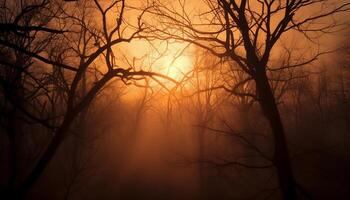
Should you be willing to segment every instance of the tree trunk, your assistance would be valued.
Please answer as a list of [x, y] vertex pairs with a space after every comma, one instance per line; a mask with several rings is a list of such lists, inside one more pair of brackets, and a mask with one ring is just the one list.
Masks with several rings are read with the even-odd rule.
[[44, 153], [40, 158], [39, 160], [32, 171], [26, 179], [23, 184], [21, 184], [19, 188], [16, 192], [13, 197], [15, 199], [24, 199], [27, 194], [32, 187], [37, 181], [44, 171], [48, 164], [52, 159], [56, 153], [58, 149], [58, 148], [64, 140], [65, 137], [74, 119], [74, 116], [71, 114], [67, 114], [70, 116], [66, 116], [64, 121], [59, 129], [58, 129]]
[[[15, 120], [15, 117], [14, 112], [16, 111], [11, 111], [8, 118], [7, 130], [6, 130], [8, 138], [9, 144], [9, 157], [10, 161], [9, 162], [10, 166], [8, 185], [6, 189], [5, 194], [6, 197], [11, 194], [14, 190], [16, 185], [16, 179], [18, 171], [18, 154], [17, 135], [17, 130], [13, 127], [17, 127], [14, 124]], [[19, 126], [19, 124], [16, 125]]]
[[297, 199], [297, 195], [295, 182], [293, 174], [291, 167], [289, 154], [285, 136], [285, 133], [278, 108], [271, 88], [265, 71], [261, 72], [258, 72], [255, 77], [256, 89], [258, 94], [259, 102], [264, 114], [268, 120], [273, 133], [274, 141], [274, 163], [277, 170], [279, 181], [280, 188], [282, 192], [283, 198], [286, 200], [292, 200]]
[[24, 93], [22, 79], [22, 72], [21, 68], [25, 65], [26, 61], [21, 54], [17, 54], [14, 64], [15, 68], [5, 68], [5, 79], [6, 83], [5, 90], [5, 106], [9, 108], [7, 121], [6, 126], [6, 130], [8, 138], [9, 143], [10, 173], [9, 171], [8, 191], [6, 192], [6, 196], [10, 195], [15, 189], [16, 185], [16, 180], [19, 170], [19, 158], [20, 152], [18, 142], [20, 141], [21, 137], [20, 133], [22, 133], [22, 121], [17, 119], [21, 118], [21, 114], [17, 107], [25, 106], [23, 100]]
[[42, 155], [32, 171], [28, 176], [24, 182], [19, 188], [13, 198], [18, 199], [23, 199], [27, 194], [32, 187], [38, 180], [51, 160], [52, 160], [57, 151], [59, 147], [63, 142], [74, 120], [82, 111], [88, 107], [93, 99], [96, 95], [107, 82], [115, 76], [114, 70], [109, 72], [103, 78], [96, 82], [92, 89], [89, 90], [86, 95], [80, 103], [75, 106], [71, 109], [69, 109], [72, 105], [68, 105], [67, 108], [66, 114], [62, 123], [55, 133], [50, 143], [47, 148]]
[[200, 121], [199, 124], [202, 126], [197, 129], [198, 139], [198, 148], [199, 172], [199, 189], [200, 199], [205, 199], [206, 185], [206, 181], [204, 171], [204, 166], [205, 168], [204, 161], [204, 144], [205, 140], [204, 136], [205, 132], [205, 128], [204, 128], [206, 125], [204, 121], [204, 123]]

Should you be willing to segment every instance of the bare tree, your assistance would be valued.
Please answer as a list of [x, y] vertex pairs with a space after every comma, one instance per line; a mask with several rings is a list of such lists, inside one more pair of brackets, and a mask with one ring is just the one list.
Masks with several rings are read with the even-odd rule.
[[[45, 45], [43, 49], [49, 50], [53, 48], [59, 47], [58, 56], [52, 56], [30, 48], [25, 48], [14, 41], [10, 41], [3, 38], [0, 39], [0, 45], [18, 52], [22, 55], [25, 55], [46, 67], [58, 68], [66, 86], [66, 99], [63, 117], [56, 121], [52, 121], [33, 116], [32, 118], [36, 121], [52, 130], [52, 138], [29, 174], [16, 190], [11, 193], [9, 198], [23, 198], [37, 181], [51, 160], [52, 160], [58, 149], [70, 133], [70, 129], [73, 123], [90, 104], [108, 82], [114, 78], [118, 78], [127, 84], [131, 80], [140, 80], [145, 76], [152, 77], [156, 76], [168, 79], [173, 82], [174, 80], [163, 75], [151, 72], [122, 67], [123, 62], [117, 63], [117, 58], [115, 53], [116, 49], [112, 47], [129, 42], [136, 38], [140, 38], [139, 33], [146, 29], [142, 21], [142, 17], [149, 8], [147, 5], [143, 11], [138, 13], [134, 20], [129, 19], [127, 16], [132, 8], [127, 5], [125, 0], [114, 1], [108, 4], [96, 1], [80, 1], [77, 3], [67, 5], [43, 0], [39, 2], [35, 2], [22, 10], [18, 17], [16, 17], [14, 22], [1, 24], [6, 32], [11, 31], [21, 35], [23, 30], [32, 38], [36, 39], [38, 38], [46, 40], [51, 45]], [[37, 7], [46, 9], [45, 5], [49, 11], [52, 6], [57, 6], [56, 9], [60, 14], [47, 20], [45, 24], [53, 26], [48, 28], [42, 24], [37, 24], [31, 21], [24, 25], [17, 23], [16, 18], [19, 18], [28, 12], [33, 13]], [[51, 38], [44, 37], [46, 35], [35, 34], [37, 31], [59, 33], [61, 37]], [[13, 4], [5, 1], [3, 4], [10, 12], [11, 8], [5, 6]], [[92, 80], [86, 78], [91, 77], [96, 77]]]
[[[207, 128], [214, 122], [215, 116], [220, 106], [226, 99], [218, 94], [216, 90], [211, 90], [211, 88], [217, 86], [221, 82], [218, 71], [214, 66], [219, 64], [215, 58], [205, 56], [206, 52], [201, 52], [201, 54], [195, 54], [195, 60], [194, 67], [192, 71], [186, 75], [186, 79], [182, 81], [184, 87], [190, 85], [190, 91], [186, 91], [185, 88], [183, 92], [191, 93], [190, 95], [186, 94], [181, 94], [186, 97], [182, 100], [189, 103], [185, 106], [188, 110], [190, 116], [194, 115], [193, 124], [195, 132], [198, 146], [198, 152], [199, 170], [200, 192], [202, 199], [205, 195], [206, 188], [205, 165], [201, 160], [205, 160], [208, 149], [207, 145], [208, 141], [207, 132]], [[193, 87], [196, 92], [193, 92]]]
[[[33, 67], [37, 67], [30, 55], [23, 53], [25, 51], [30, 51], [34, 54], [38, 54], [44, 51], [50, 40], [65, 31], [47, 27], [49, 21], [57, 16], [56, 7], [51, 4], [47, 0], [37, 1], [1, 1], [0, 40], [10, 44], [14, 44], [23, 51], [20, 51], [16, 48], [12, 48], [6, 45], [1, 45], [1, 49], [2, 55], [0, 61], [1, 67], [0, 71], [1, 87], [1, 93], [5, 99], [1, 104], [2, 115], [5, 115], [6, 120], [5, 125], [5, 129], [8, 136], [9, 148], [10, 174], [8, 187], [6, 193], [11, 192], [15, 190], [21, 169], [20, 162], [27, 152], [24, 152], [23, 143], [29, 140], [22, 134], [27, 128], [29, 124], [39, 122], [48, 128], [53, 129], [45, 121], [36, 117], [40, 114], [46, 116], [45, 109], [38, 109], [39, 98], [45, 94], [42, 88], [50, 79], [48, 74], [42, 74], [42, 76], [35, 76], [31, 71]], [[41, 38], [36, 36], [41, 34]]]
[[[202, 8], [194, 16], [189, 10], [185, 1], [179, 0], [177, 6], [166, 5], [159, 1], [153, 1], [158, 6], [149, 12], [159, 19], [161, 25], [150, 24], [155, 38], [185, 41], [206, 49], [220, 58], [236, 62], [239, 66], [255, 84], [256, 92], [255, 96], [271, 128], [274, 141], [274, 151], [273, 162], [276, 168], [282, 193], [284, 199], [297, 199], [296, 182], [292, 170], [285, 132], [270, 79], [273, 73], [270, 69], [273, 55], [276, 50], [281, 50], [276, 47], [278, 42], [290, 32], [296, 32], [307, 41], [316, 42], [322, 33], [334, 31], [339, 25], [338, 21], [332, 19], [336, 14], [348, 11], [350, 7], [350, 3], [343, 1], [321, 0], [283, 0], [261, 1], [206, 0], [201, 3]], [[317, 51], [315, 55], [311, 55], [288, 67], [299, 67], [312, 62], [325, 52]], [[316, 24], [323, 21], [322, 25]]]

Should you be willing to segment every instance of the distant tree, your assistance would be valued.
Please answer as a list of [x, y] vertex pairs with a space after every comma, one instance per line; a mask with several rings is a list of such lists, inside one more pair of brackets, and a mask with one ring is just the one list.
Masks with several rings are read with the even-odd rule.
[[[189, 116], [193, 116], [193, 124], [196, 136], [198, 148], [199, 177], [201, 198], [205, 198], [206, 186], [205, 163], [200, 161], [205, 160], [208, 149], [207, 142], [208, 144], [207, 128], [213, 123], [220, 106], [227, 98], [223, 97], [211, 88], [217, 86], [221, 81], [219, 77], [218, 69], [214, 66], [219, 64], [215, 58], [205, 56], [205, 52], [196, 53], [193, 70], [186, 75], [186, 79], [182, 81], [185, 94], [180, 94], [184, 96], [183, 101], [187, 102], [186, 106]], [[185, 89], [190, 85], [189, 89]], [[195, 93], [193, 90], [194, 87]]]

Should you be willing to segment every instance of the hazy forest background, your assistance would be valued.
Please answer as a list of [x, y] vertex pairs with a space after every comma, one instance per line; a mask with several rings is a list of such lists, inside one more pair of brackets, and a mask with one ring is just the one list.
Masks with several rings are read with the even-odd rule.
[[223, 199], [350, 199], [350, 58], [349, 24], [350, 1], [344, 0], [111, 0], [0, 0], [0, 199]]

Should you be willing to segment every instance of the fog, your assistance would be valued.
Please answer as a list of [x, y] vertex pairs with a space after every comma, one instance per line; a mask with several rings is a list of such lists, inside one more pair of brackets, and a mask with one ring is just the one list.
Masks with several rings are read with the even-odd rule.
[[350, 188], [350, 83], [349, 2], [340, 0], [304, 1], [213, 1], [209, 0], [197, 1], [131, 1], [125, 0], [113, 1], [81, 0], [73, 1], [21, 0], [11, 1], [1, 0], [0, 20], [0, 199], [245, 199], [349, 199]]

